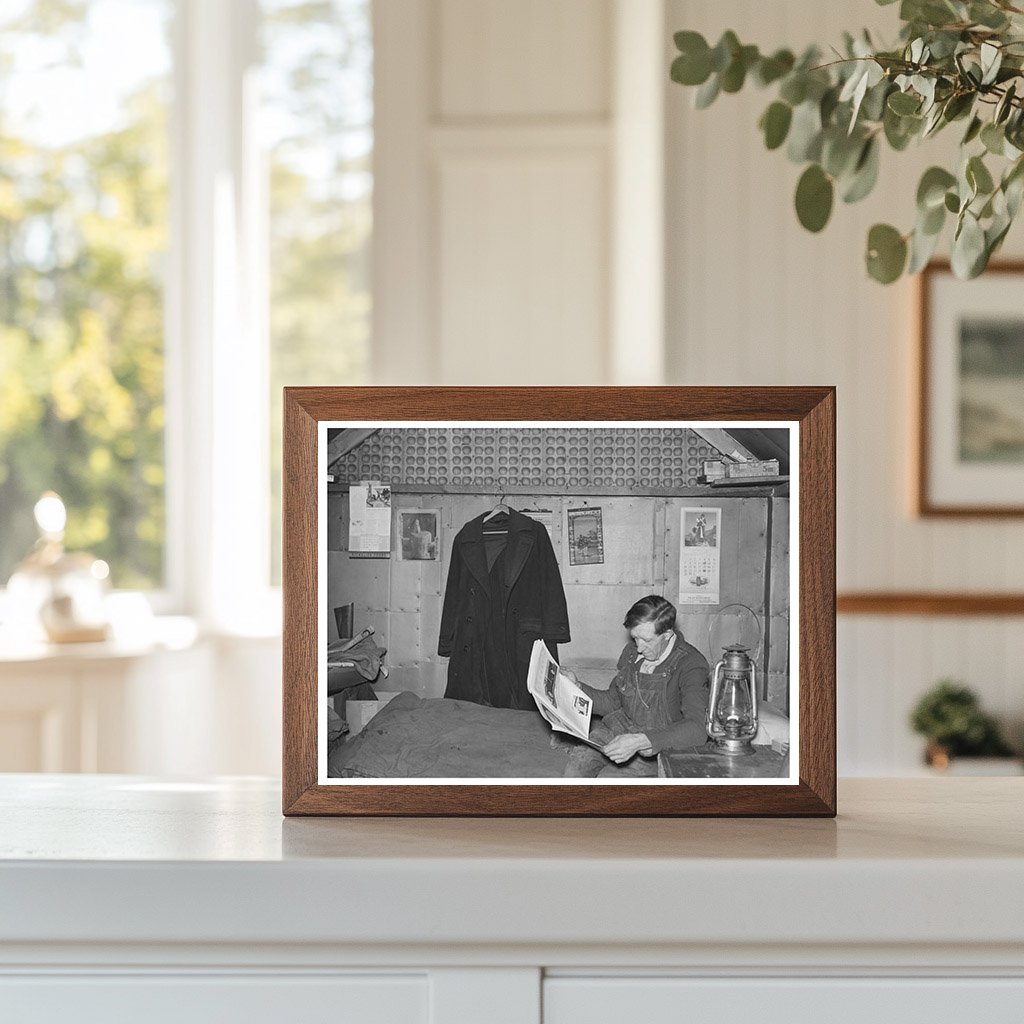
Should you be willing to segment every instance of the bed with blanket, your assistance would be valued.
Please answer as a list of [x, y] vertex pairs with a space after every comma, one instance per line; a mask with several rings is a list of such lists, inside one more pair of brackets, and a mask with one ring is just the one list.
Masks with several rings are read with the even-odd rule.
[[[563, 777], [569, 750], [577, 741], [554, 732], [537, 711], [494, 708], [450, 698], [425, 699], [406, 691], [391, 699], [356, 736], [336, 738], [328, 746], [328, 776], [332, 778], [538, 778]], [[766, 744], [789, 739], [789, 721], [764, 703], [759, 708], [760, 729], [754, 744]]]
[[357, 736], [340, 738], [330, 745], [328, 753], [328, 776], [334, 778], [531, 778], [562, 777], [567, 760], [568, 742], [554, 736], [551, 728], [536, 711], [495, 708], [448, 698], [425, 699], [407, 691], [391, 699]]

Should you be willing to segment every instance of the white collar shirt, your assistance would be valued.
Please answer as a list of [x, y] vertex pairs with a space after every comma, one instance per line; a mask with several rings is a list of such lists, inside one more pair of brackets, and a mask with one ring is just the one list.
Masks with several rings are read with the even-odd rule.
[[640, 670], [641, 674], [651, 674], [659, 665], [663, 663], [673, 650], [676, 640], [676, 634], [673, 632], [665, 649], [657, 660], [652, 661], [645, 659], [641, 654], [637, 659], [641, 661]]

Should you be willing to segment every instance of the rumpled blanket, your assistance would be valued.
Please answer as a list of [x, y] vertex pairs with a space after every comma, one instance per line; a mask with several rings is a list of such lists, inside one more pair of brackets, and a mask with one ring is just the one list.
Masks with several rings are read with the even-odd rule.
[[534, 778], [563, 776], [567, 758], [566, 747], [551, 747], [551, 728], [536, 711], [492, 708], [454, 699], [423, 699], [412, 693], [401, 693], [377, 713], [358, 736], [328, 746], [328, 777], [358, 778]]
[[334, 641], [328, 644], [328, 661], [340, 661], [351, 662], [359, 673], [366, 679], [371, 681], [377, 678], [382, 660], [386, 652], [386, 648], [379, 646], [371, 636], [364, 639], [350, 649], [345, 651], [340, 650], [347, 641]]

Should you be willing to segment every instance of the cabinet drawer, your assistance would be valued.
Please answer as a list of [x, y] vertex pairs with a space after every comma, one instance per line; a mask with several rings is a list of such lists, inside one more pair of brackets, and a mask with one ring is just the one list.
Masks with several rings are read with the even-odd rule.
[[898, 1021], [902, 1024], [935, 1024], [939, 1022], [984, 1019], [985, 1024], [1021, 1024], [1024, 1001], [1024, 978], [901, 979], [897, 978], [767, 978], [617, 977], [554, 977], [547, 978], [544, 985], [544, 1024], [619, 1024], [623, 1021], [656, 1020], [664, 1022], [722, 1019], [738, 1013], [761, 1024], [789, 1024], [801, 1020], [813, 1020], [817, 1024], [862, 1024], [866, 1021]]
[[287, 1024], [323, 1021], [333, 1024], [428, 1024], [428, 984], [426, 975], [347, 975], [323, 977], [295, 975], [257, 976], [235, 975], [226, 976], [194, 975], [157, 976], [117, 975], [74, 976], [48, 974], [22, 978], [0, 977], [0, 1019], [25, 1024], [48, 1024], [62, 1020], [83, 1024], [119, 1024], [123, 1021], [144, 1021], [148, 1024]]

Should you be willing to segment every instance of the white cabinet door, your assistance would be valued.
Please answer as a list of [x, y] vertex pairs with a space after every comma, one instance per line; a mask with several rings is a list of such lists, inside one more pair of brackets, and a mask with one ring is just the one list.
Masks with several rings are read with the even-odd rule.
[[690, 1022], [717, 1019], [749, 1019], [764, 1024], [792, 1024], [799, 1021], [812, 1021], [816, 1024], [862, 1024], [866, 1021], [930, 1024], [984, 1019], [985, 1024], [1019, 1024], [1024, 1018], [1024, 978], [874, 979], [827, 978], [644, 978], [550, 977], [544, 982], [544, 1024], [620, 1024], [624, 1021]]
[[426, 975], [260, 976], [176, 975], [172, 976], [41, 976], [0, 979], [0, 1019], [21, 1024], [53, 1024], [56, 1020], [83, 1024], [220, 1024], [314, 1024], [321, 1021], [331, 1024], [427, 1024], [429, 988]]

